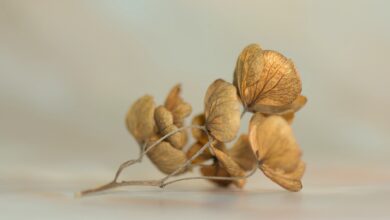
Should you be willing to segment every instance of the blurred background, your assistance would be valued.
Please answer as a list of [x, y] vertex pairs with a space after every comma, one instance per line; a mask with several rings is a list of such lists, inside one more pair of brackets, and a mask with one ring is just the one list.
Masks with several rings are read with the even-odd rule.
[[[22, 188], [35, 183], [94, 183], [111, 178], [119, 163], [138, 154], [138, 147], [125, 128], [124, 117], [129, 107], [136, 99], [145, 94], [153, 95], [158, 103], [162, 103], [171, 87], [182, 82], [184, 99], [193, 104], [194, 114], [202, 111], [204, 94], [209, 84], [219, 77], [231, 82], [237, 55], [249, 43], [259, 43], [263, 48], [276, 50], [293, 59], [302, 77], [304, 94], [310, 101], [298, 114], [294, 124], [294, 130], [308, 164], [308, 170], [305, 177], [308, 188], [325, 183], [341, 186], [381, 183], [390, 184], [390, 136], [389, 132], [390, 88], [389, 56], [390, 44], [390, 2], [383, 0], [364, 1], [358, 0], [335, 1], [286, 0], [268, 1], [130, 1], [118, 0], [110, 1], [96, 0], [92, 1], [0, 0], [0, 183], [12, 183]], [[129, 176], [142, 178], [160, 175], [146, 159], [144, 164], [133, 168]], [[242, 124], [242, 132], [247, 130], [249, 115]]]

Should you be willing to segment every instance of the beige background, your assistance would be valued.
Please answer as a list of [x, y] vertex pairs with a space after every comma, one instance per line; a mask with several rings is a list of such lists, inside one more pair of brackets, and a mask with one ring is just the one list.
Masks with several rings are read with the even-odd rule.
[[[126, 219], [132, 216], [171, 218], [176, 211], [178, 217], [248, 217], [347, 218], [390, 218], [386, 208], [390, 203], [389, 121], [390, 99], [389, 73], [390, 27], [389, 1], [311, 1], [307, 0], [283, 1], [88, 1], [0, 0], [0, 208], [6, 219], [24, 219], [27, 215], [33, 219], [57, 219], [62, 216], [66, 219], [106, 219], [111, 216]], [[109, 180], [120, 162], [136, 156], [138, 147], [124, 127], [124, 117], [130, 104], [145, 93], [155, 95], [157, 102], [162, 102], [170, 88], [178, 82], [182, 83], [186, 100], [192, 103], [195, 113], [202, 111], [204, 93], [208, 85], [216, 78], [231, 80], [236, 58], [241, 50], [249, 43], [260, 43], [263, 48], [277, 50], [293, 59], [301, 74], [303, 82], [303, 93], [310, 99], [307, 105], [298, 115], [293, 128], [303, 150], [308, 169], [304, 180], [305, 188], [301, 193], [293, 194], [283, 191], [259, 174], [251, 180], [246, 191], [218, 190], [205, 182], [182, 183], [164, 190], [144, 188], [135, 188], [118, 193], [78, 200], [72, 198], [73, 191]], [[160, 175], [148, 161], [125, 174], [129, 178], [152, 178]], [[246, 131], [248, 115], [242, 125], [242, 131]]]

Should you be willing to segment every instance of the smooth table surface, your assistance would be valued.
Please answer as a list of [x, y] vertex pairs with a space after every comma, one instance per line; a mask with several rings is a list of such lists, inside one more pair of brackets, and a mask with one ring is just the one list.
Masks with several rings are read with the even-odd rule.
[[249, 180], [247, 186], [242, 190], [234, 188], [223, 189], [217, 188], [205, 181], [183, 182], [169, 186], [164, 189], [149, 187], [129, 187], [82, 198], [75, 198], [73, 193], [81, 189], [103, 183], [107, 179], [100, 176], [93, 180], [86, 178], [78, 180], [72, 179], [53, 177], [43, 175], [38, 179], [2, 179], [0, 189], [0, 206], [2, 219], [128, 219], [275, 219], [390, 219], [390, 177], [387, 170], [373, 172], [373, 169], [357, 170], [342, 168], [335, 170], [335, 167], [321, 168], [312, 167], [306, 174], [304, 181], [304, 189], [298, 193], [290, 193], [280, 188], [267, 179], [259, 172]]

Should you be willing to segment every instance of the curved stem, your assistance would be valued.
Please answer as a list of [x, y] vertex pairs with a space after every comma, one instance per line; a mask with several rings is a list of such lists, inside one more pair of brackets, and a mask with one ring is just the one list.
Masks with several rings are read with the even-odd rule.
[[211, 142], [209, 140], [209, 142], [205, 144], [202, 148], [183, 164], [177, 169], [173, 172], [165, 177], [161, 180], [161, 185], [159, 186], [163, 187], [165, 181], [174, 176], [180, 172], [182, 171], [182, 169], [190, 165], [194, 159], [204, 152], [210, 145]]
[[145, 180], [136, 180], [134, 181], [125, 181], [117, 182], [113, 181], [104, 185], [91, 189], [85, 190], [77, 193], [76, 196], [76, 197], [80, 197], [95, 193], [101, 192], [106, 190], [115, 188], [123, 186], [135, 186], [133, 185], [142, 186], [160, 186], [161, 182], [160, 181], [150, 180], [151, 181]]
[[132, 160], [127, 161], [121, 164], [117, 171], [113, 181], [99, 187], [82, 191], [76, 194], [77, 198], [85, 195], [103, 191], [114, 188], [122, 186], [138, 185], [143, 186], [158, 186], [162, 187], [165, 181], [180, 172], [185, 168], [190, 165], [192, 161], [202, 153], [206, 148], [210, 146], [211, 140], [206, 144], [195, 154], [177, 169], [173, 172], [160, 180], [140, 181], [123, 181], [119, 182], [117, 181], [120, 174], [125, 168], [137, 163], [141, 162], [144, 155], [151, 149], [156, 146], [168, 137], [176, 133], [185, 129], [191, 128], [195, 128], [200, 129], [204, 131], [208, 134], [207, 129], [203, 126], [192, 125], [190, 126], [183, 127], [169, 133], [158, 140], [151, 145], [145, 150], [146, 144], [142, 147], [140, 155], [138, 159]]
[[[180, 128], [179, 128], [165, 135], [151, 145], [149, 146], [146, 145], [149, 143], [145, 143], [141, 149], [141, 151], [139, 157], [136, 159], [129, 160], [121, 164], [116, 173], [114, 179], [114, 181], [118, 181], [117, 180], [124, 169], [128, 167], [137, 163], [140, 163], [145, 155], [153, 148], [159, 144], [167, 138], [175, 134], [176, 133], [186, 129], [192, 128], [196, 128], [205, 131], [208, 135], [207, 131], [204, 126], [192, 125], [188, 126], [187, 126]], [[147, 150], [146, 148], [147, 146]]]
[[164, 187], [170, 184], [171, 184], [182, 181], [191, 180], [198, 180], [202, 179], [202, 180], [206, 179], [211, 180], [235, 180], [246, 179], [252, 176], [257, 170], [257, 166], [255, 166], [251, 171], [251, 172], [244, 176], [240, 177], [228, 177], [210, 176], [206, 176], [190, 177], [182, 178], [170, 181], [165, 183], [160, 186], [163, 187]]
[[140, 163], [142, 161], [147, 143], [145, 143], [142, 147], [138, 158], [137, 159], [129, 160], [121, 164], [116, 173], [113, 181], [115, 181], [116, 182], [119, 177], [119, 176], [124, 169], [136, 163]]

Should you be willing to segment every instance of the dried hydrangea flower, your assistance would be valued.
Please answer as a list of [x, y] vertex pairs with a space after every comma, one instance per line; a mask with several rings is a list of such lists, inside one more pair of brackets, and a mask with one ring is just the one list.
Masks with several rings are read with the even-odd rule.
[[[167, 110], [164, 106], [160, 106], [155, 109], [154, 116], [158, 131], [161, 136], [163, 136], [175, 131], [179, 128], [175, 126], [173, 122], [173, 116], [171, 112]], [[187, 136], [184, 130], [183, 131], [179, 131], [176, 133], [168, 137], [167, 139], [172, 145], [174, 147], [178, 149], [182, 149], [185, 145], [187, 142]]]
[[216, 154], [214, 157], [208, 150], [208, 156], [207, 160], [201, 161], [203, 162], [213, 158], [213, 163], [209, 165], [202, 165], [200, 170], [202, 175], [206, 177], [219, 177], [226, 178], [225, 180], [215, 179], [207, 179], [221, 187], [227, 187], [232, 184], [233, 184], [239, 188], [242, 188], [246, 182], [245, 178], [232, 180], [227, 178], [234, 177], [243, 177], [245, 174], [244, 170], [228, 155], [228, 151], [222, 143], [218, 143], [223, 145], [213, 145], [213, 150]]
[[[246, 173], [245, 172], [230, 156], [222, 151], [215, 148], [213, 148], [216, 157], [218, 162], [220, 163], [218, 164], [228, 172], [231, 177], [241, 177], [245, 176]], [[237, 187], [241, 188], [245, 185], [246, 181], [245, 179], [238, 179], [240, 180], [235, 180], [234, 182]]]
[[[208, 135], [204, 131], [197, 128], [192, 128], [192, 134], [195, 139], [201, 143], [205, 144], [206, 143], [209, 141]], [[206, 121], [205, 116], [204, 114], [198, 114], [200, 115], [196, 115], [192, 120], [192, 125], [195, 126], [205, 126]]]
[[276, 115], [280, 115], [281, 116], [291, 125], [295, 117], [295, 113], [301, 109], [307, 102], [307, 98], [304, 96], [299, 96], [293, 103], [287, 106], [282, 106], [277, 108], [271, 109], [267, 112], [275, 112], [275, 109], [277, 109], [277, 113], [268, 113], [270, 114], [263, 113], [264, 116]]
[[188, 117], [191, 113], [192, 109], [191, 105], [184, 101], [182, 97], [180, 96], [181, 90], [181, 85], [179, 84], [175, 86], [174, 86], [170, 92], [169, 93], [164, 104], [167, 109], [172, 113], [173, 117], [174, 124], [178, 127], [182, 127], [184, 123], [184, 119]]
[[134, 137], [140, 145], [144, 143], [150, 137], [155, 133], [155, 122], [154, 117], [155, 103], [153, 97], [148, 95], [145, 95], [139, 99], [132, 105], [127, 114], [126, 119], [126, 124], [129, 131]]
[[256, 112], [260, 112], [270, 114], [275, 114], [280, 113], [281, 109], [287, 108], [291, 104], [298, 98], [301, 92], [301, 81], [298, 73], [292, 61], [276, 51], [266, 50], [262, 50], [257, 44], [251, 44], [243, 50], [238, 58], [234, 75], [234, 84], [237, 88], [242, 102], [247, 111]]
[[[211, 153], [209, 149], [207, 149], [204, 151], [197, 157], [192, 161], [192, 164], [200, 164], [216, 157]], [[205, 143], [203, 143], [199, 141], [197, 141], [186, 151], [187, 158], [190, 158], [198, 152], [207, 142]], [[212, 144], [213, 147], [218, 149], [224, 152], [228, 152], [227, 151], [225, 144], [221, 142], [213, 141]]]
[[241, 168], [245, 171], [249, 171], [253, 169], [256, 165], [257, 164], [257, 160], [253, 152], [250, 144], [248, 135], [241, 135], [233, 146], [229, 151], [229, 154], [232, 159], [239, 164]]
[[208, 89], [206, 93], [205, 100], [205, 126], [210, 135], [217, 140], [221, 142], [229, 142], [233, 140], [236, 136], [239, 129], [240, 123], [240, 113], [237, 94], [236, 89], [233, 85], [223, 80], [219, 79], [211, 84]]
[[294, 113], [298, 111], [303, 107], [304, 107], [307, 102], [307, 98], [304, 96], [300, 95], [297, 99], [295, 99], [293, 103], [287, 105], [275, 107], [276, 106], [263, 106], [262, 113], [266, 115], [279, 115], [283, 116], [289, 114]]
[[[206, 132], [200, 129], [193, 127], [192, 130], [192, 134], [196, 141], [195, 143], [191, 145], [187, 152], [187, 157], [190, 158], [198, 152], [203, 146], [209, 142], [209, 138]], [[213, 156], [210, 152], [208, 148], [206, 150], [191, 162], [194, 164], [199, 164], [207, 161], [213, 158]], [[202, 127], [205, 126], [205, 118], [204, 114], [199, 114], [192, 119], [192, 126], [198, 126]], [[216, 141], [215, 146], [219, 148], [221, 147], [225, 148], [221, 142], [217, 142]]]
[[[192, 160], [192, 164], [201, 164], [213, 158], [213, 156], [210, 152], [209, 149], [206, 149], [206, 150], [199, 155], [199, 156]], [[186, 155], [188, 159], [194, 156], [204, 145], [205, 144], [200, 142], [196, 142], [192, 144], [188, 150], [187, 149]]]
[[[163, 141], [148, 151], [147, 154], [149, 158], [156, 167], [162, 172], [166, 174], [170, 174], [178, 169], [182, 165], [187, 161], [187, 158], [184, 152], [180, 150], [173, 147], [169, 142]], [[153, 143], [159, 139], [158, 137], [152, 137], [149, 143]], [[183, 171], [177, 174], [180, 174], [186, 170], [181, 170]]]
[[298, 191], [302, 189], [301, 179], [304, 173], [305, 165], [301, 159], [301, 151], [293, 135], [291, 127], [288, 125], [287, 121], [280, 116], [275, 116], [265, 117], [260, 113], [256, 113], [251, 119], [249, 131], [249, 138], [251, 145], [253, 151], [260, 163], [260, 168], [266, 176], [279, 185], [290, 191]]
[[[222, 177], [230, 177], [230, 175], [222, 166], [217, 163], [212, 163], [214, 164], [202, 166], [200, 170], [200, 171], [203, 176]], [[216, 184], [221, 187], [227, 187], [233, 183], [233, 181], [231, 180], [219, 180], [211, 179], [208, 181], [210, 181]]]
[[[206, 91], [204, 114], [196, 116], [193, 120], [191, 126], [183, 127], [185, 119], [191, 114], [192, 108], [180, 95], [182, 86], [177, 85], [170, 91], [163, 106], [156, 107], [152, 96], [144, 96], [134, 103], [127, 114], [126, 121], [128, 129], [142, 147], [139, 158], [124, 162], [119, 168], [113, 181], [93, 189], [83, 191], [78, 195], [84, 195], [122, 186], [140, 185], [157, 186], [162, 187], [175, 182], [194, 179], [208, 179], [223, 187], [232, 184], [242, 188], [249, 177], [259, 168], [269, 178], [281, 186], [291, 191], [298, 191], [302, 188], [301, 179], [305, 170], [305, 165], [301, 158], [301, 152], [296, 142], [289, 125], [293, 120], [296, 112], [306, 104], [307, 100], [301, 93], [302, 88], [301, 81], [292, 61], [275, 51], [263, 50], [255, 43], [245, 48], [238, 58], [236, 65], [233, 85], [220, 79], [213, 82]], [[119, 175], [125, 167], [141, 162], [143, 155], [148, 156], [158, 169], [167, 175], [163, 179], [151, 180], [118, 181]], [[241, 135], [231, 149], [227, 150], [224, 144], [235, 139], [240, 125], [239, 98], [244, 106], [244, 112], [249, 111], [255, 113], [250, 122], [249, 135]], [[187, 171], [194, 164], [200, 164], [202, 176], [188, 177], [167, 181], [172, 177]], [[185, 129], [192, 128], [193, 135], [196, 140], [186, 153], [182, 150], [188, 139]], [[212, 161], [211, 165], [205, 163]]]

